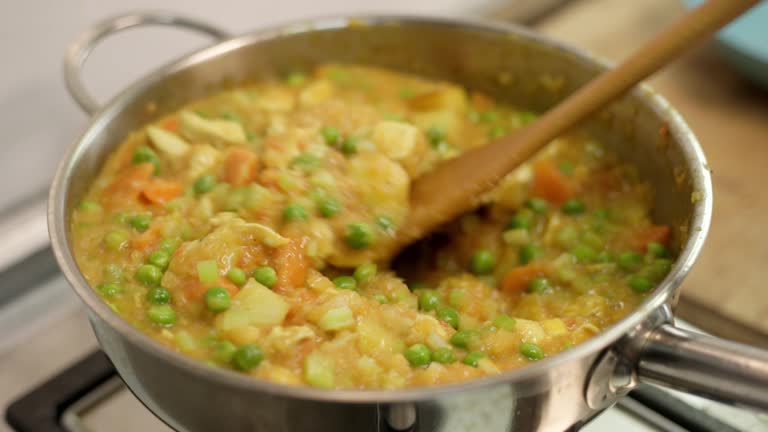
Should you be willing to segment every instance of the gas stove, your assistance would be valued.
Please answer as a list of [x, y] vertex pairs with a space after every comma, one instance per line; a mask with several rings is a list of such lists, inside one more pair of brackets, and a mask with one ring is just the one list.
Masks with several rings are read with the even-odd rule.
[[[45, 189], [62, 150], [85, 120], [66, 95], [60, 76], [60, 60], [69, 41], [98, 19], [124, 11], [124, 2], [113, 0], [94, 2], [51, 2], [44, 0], [0, 4], [0, 49], [8, 61], [0, 71], [0, 119], [5, 120], [0, 167], [0, 279], [0, 405], [7, 423], [0, 422], [0, 432], [16, 429], [21, 432], [76, 431], [149, 432], [170, 430], [129, 392], [98, 347], [80, 303], [59, 272], [47, 243], [45, 216]], [[590, 432], [703, 431], [768, 431], [768, 420], [759, 414], [706, 401], [697, 397], [647, 386], [637, 390], [581, 428]], [[168, 0], [163, 7], [202, 17], [213, 17], [223, 28], [236, 32], [305, 16], [371, 11], [368, 3], [347, 0], [262, 2], [249, 2], [247, 7], [239, 0], [204, 1]], [[145, 37], [117, 41], [106, 51], [139, 54], [118, 59], [96, 53], [92, 68], [94, 93], [102, 98], [156, 65], [204, 42], [198, 39], [179, 39], [179, 35], [159, 30]], [[423, 13], [446, 15], [478, 15], [527, 22], [566, 0], [426, 0], [419, 2], [392, 0], [376, 6], [376, 12]], [[460, 432], [472, 426], [473, 411], [451, 413], [451, 427]], [[134, 0], [131, 8], [156, 8], [154, 0]], [[44, 118], [45, 128], [38, 124]]]

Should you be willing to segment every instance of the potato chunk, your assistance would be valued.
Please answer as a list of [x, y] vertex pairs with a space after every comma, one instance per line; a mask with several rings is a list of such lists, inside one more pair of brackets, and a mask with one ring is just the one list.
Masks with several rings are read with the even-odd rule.
[[378, 150], [388, 157], [397, 160], [401, 160], [407, 158], [414, 151], [419, 134], [419, 130], [414, 126], [404, 123], [392, 121], [381, 121], [375, 125], [371, 138]]

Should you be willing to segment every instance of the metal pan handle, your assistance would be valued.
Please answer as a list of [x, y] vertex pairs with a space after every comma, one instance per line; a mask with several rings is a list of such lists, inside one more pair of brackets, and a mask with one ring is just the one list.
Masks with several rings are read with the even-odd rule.
[[100, 41], [106, 37], [126, 29], [142, 26], [172, 26], [204, 33], [216, 40], [222, 40], [230, 37], [229, 33], [203, 22], [188, 18], [170, 14], [160, 13], [138, 13], [109, 18], [96, 24], [82, 35], [69, 49], [65, 58], [64, 71], [66, 85], [72, 97], [86, 113], [93, 114], [99, 110], [101, 106], [87, 91], [82, 79], [82, 70], [91, 52]]
[[650, 332], [645, 343], [640, 350], [636, 370], [638, 381], [656, 384], [680, 390], [730, 404], [764, 410], [768, 410], [768, 351], [682, 329], [669, 324], [663, 324]]

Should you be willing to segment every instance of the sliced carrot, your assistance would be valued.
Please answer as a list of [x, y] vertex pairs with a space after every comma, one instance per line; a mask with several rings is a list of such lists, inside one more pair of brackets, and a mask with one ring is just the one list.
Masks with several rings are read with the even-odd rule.
[[235, 295], [239, 292], [239, 287], [224, 277], [220, 277], [214, 282], [210, 284], [202, 284], [196, 279], [190, 279], [188, 283], [185, 286], [185, 297], [190, 301], [203, 301], [206, 292], [213, 287], [221, 287], [227, 290], [231, 297]]
[[480, 92], [472, 92], [470, 95], [470, 102], [473, 107], [477, 109], [487, 109], [492, 107], [494, 103], [492, 99], [486, 95]]
[[671, 228], [666, 225], [652, 225], [639, 231], [635, 237], [635, 249], [643, 252], [646, 250], [648, 243], [654, 242], [666, 245], [669, 241], [671, 236]]
[[531, 281], [535, 278], [545, 275], [547, 271], [547, 267], [540, 263], [533, 263], [521, 267], [517, 267], [508, 272], [504, 277], [501, 283], [501, 289], [509, 294], [513, 294], [518, 293], [526, 289]]
[[174, 132], [178, 130], [179, 126], [179, 122], [178, 118], [175, 116], [170, 118], [169, 118], [162, 123], [162, 128], [163, 128], [171, 132]]
[[152, 163], [141, 163], [143, 164], [132, 165], [126, 168], [117, 175], [110, 185], [105, 188], [103, 195], [108, 202], [116, 204], [122, 201], [132, 201], [138, 199], [140, 193], [142, 189], [152, 176], [155, 168]]
[[181, 194], [183, 190], [183, 186], [179, 182], [162, 179], [152, 179], [145, 184], [141, 192], [141, 196], [149, 202], [155, 204], [164, 204]]
[[534, 165], [534, 179], [531, 194], [537, 197], [543, 198], [555, 204], [560, 205], [570, 198], [573, 192], [566, 176], [561, 173], [558, 169], [551, 161], [539, 160]]
[[258, 157], [255, 153], [243, 148], [237, 147], [233, 147], [225, 154], [223, 177], [224, 181], [235, 186], [243, 186], [253, 182], [256, 178], [259, 166], [259, 161]]
[[159, 226], [150, 224], [150, 227], [145, 231], [131, 239], [131, 249], [146, 253], [156, 248], [162, 238]]
[[275, 251], [274, 262], [278, 280], [274, 290], [280, 293], [284, 293], [296, 288], [301, 287], [305, 285], [310, 263], [305, 251], [305, 246], [308, 238], [297, 238], [284, 245], [279, 247]]

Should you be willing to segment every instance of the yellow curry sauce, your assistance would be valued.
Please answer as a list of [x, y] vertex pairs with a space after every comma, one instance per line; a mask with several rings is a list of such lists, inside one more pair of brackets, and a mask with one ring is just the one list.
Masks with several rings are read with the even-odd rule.
[[368, 67], [326, 64], [307, 76], [296, 73], [281, 81], [266, 82], [221, 93], [195, 103], [129, 135], [110, 158], [73, 215], [71, 229], [74, 252], [82, 273], [114, 310], [141, 331], [173, 349], [216, 366], [231, 368], [274, 382], [330, 388], [395, 388], [455, 382], [519, 367], [557, 353], [587, 339], [628, 314], [669, 270], [668, 227], [653, 225], [649, 218], [651, 194], [632, 169], [587, 136], [576, 134], [560, 138], [482, 198], [482, 208], [451, 223], [419, 263], [400, 278], [392, 271], [371, 261], [407, 220], [410, 182], [443, 160], [525, 125], [536, 116], [453, 85]]

